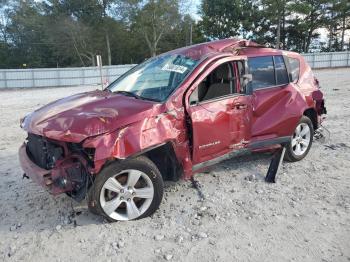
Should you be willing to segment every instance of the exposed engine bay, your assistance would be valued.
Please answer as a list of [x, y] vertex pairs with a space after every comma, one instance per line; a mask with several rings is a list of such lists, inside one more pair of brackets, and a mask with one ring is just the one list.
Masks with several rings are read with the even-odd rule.
[[56, 142], [40, 136], [29, 133], [27, 138], [26, 149], [27, 154], [31, 161], [41, 168], [49, 171], [45, 178], [45, 183], [53, 194], [63, 193], [64, 192], [76, 200], [79, 201], [83, 200], [86, 195], [89, 185], [93, 182], [92, 177], [88, 169], [93, 166], [94, 150], [83, 149], [79, 144]]

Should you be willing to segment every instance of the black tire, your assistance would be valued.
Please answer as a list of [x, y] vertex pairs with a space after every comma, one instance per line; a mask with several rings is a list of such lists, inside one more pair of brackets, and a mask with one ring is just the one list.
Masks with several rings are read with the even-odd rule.
[[310, 129], [310, 135], [308, 147], [304, 153], [300, 155], [296, 155], [294, 152], [292, 144], [292, 139], [294, 138], [295, 134], [295, 132], [293, 135], [291, 140], [286, 148], [286, 151], [284, 159], [287, 161], [292, 162], [296, 162], [301, 160], [306, 157], [306, 156], [309, 152], [312, 145], [314, 132], [313, 124], [311, 120], [306, 116], [303, 116], [300, 120], [296, 127], [296, 128], [301, 124], [307, 124], [307, 125]]
[[104, 168], [100, 173], [96, 175], [96, 178], [89, 192], [88, 199], [88, 206], [90, 211], [95, 214], [100, 215], [104, 217], [110, 222], [115, 222], [120, 220], [113, 219], [105, 213], [101, 205], [100, 201], [100, 197], [101, 191], [105, 183], [108, 179], [125, 170], [129, 170], [131, 169], [143, 172], [145, 174], [149, 177], [152, 182], [154, 191], [152, 202], [148, 208], [143, 214], [136, 218], [131, 220], [136, 220], [144, 218], [152, 215], [159, 207], [163, 197], [164, 186], [162, 177], [159, 170], [156, 166], [151, 160], [144, 156], [140, 156], [140, 157], [113, 162]]

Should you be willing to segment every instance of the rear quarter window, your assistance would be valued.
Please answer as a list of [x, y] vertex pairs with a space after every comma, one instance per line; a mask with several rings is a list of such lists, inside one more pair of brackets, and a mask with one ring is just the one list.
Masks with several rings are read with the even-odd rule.
[[274, 57], [275, 61], [276, 79], [277, 80], [276, 83], [278, 85], [285, 85], [289, 83], [289, 79], [287, 70], [284, 60], [285, 59], [281, 56], [276, 56]]
[[300, 63], [299, 59], [288, 57], [290, 68], [290, 73], [292, 82], [297, 82], [299, 80], [300, 68]]
[[252, 84], [253, 90], [255, 90], [276, 85], [273, 58], [272, 56], [267, 56], [265, 57], [259, 57], [249, 58], [248, 63], [250, 72], [252, 75], [253, 79]]

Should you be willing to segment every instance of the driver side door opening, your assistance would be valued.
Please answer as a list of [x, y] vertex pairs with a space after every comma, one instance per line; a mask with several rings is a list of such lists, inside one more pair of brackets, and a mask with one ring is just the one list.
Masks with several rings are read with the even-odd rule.
[[193, 164], [196, 164], [208, 161], [226, 154], [232, 151], [245, 148], [250, 140], [250, 132], [251, 126], [250, 121], [252, 112], [251, 101], [251, 96], [246, 94], [245, 86], [241, 84], [245, 71], [245, 61], [235, 61], [217, 62], [201, 75], [195, 83], [195, 87], [189, 97], [188, 112], [191, 124], [192, 132], [192, 158]]

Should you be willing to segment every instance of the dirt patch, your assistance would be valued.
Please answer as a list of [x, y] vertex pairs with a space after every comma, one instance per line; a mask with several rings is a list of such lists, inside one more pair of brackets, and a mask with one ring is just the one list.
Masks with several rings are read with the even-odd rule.
[[201, 195], [189, 182], [167, 183], [164, 200], [159, 210], [153, 217], [133, 222], [109, 224], [99, 217], [89, 214], [84, 203], [78, 204], [63, 196], [53, 198], [29, 180], [22, 180], [22, 172], [18, 165], [17, 150], [26, 136], [19, 127], [19, 119], [29, 112], [51, 101], [71, 94], [95, 89], [86, 87], [8, 91], [0, 92], [0, 200], [0, 260], [11, 261], [23, 260], [30, 261], [168, 261], [350, 261], [350, 116], [350, 69], [315, 71], [325, 93], [329, 115], [325, 125], [331, 132], [330, 140], [325, 144], [315, 142], [307, 158], [299, 163], [284, 163], [276, 184], [266, 184], [263, 179], [268, 168], [270, 156], [262, 154], [227, 161], [213, 167], [207, 172], [196, 176]]

